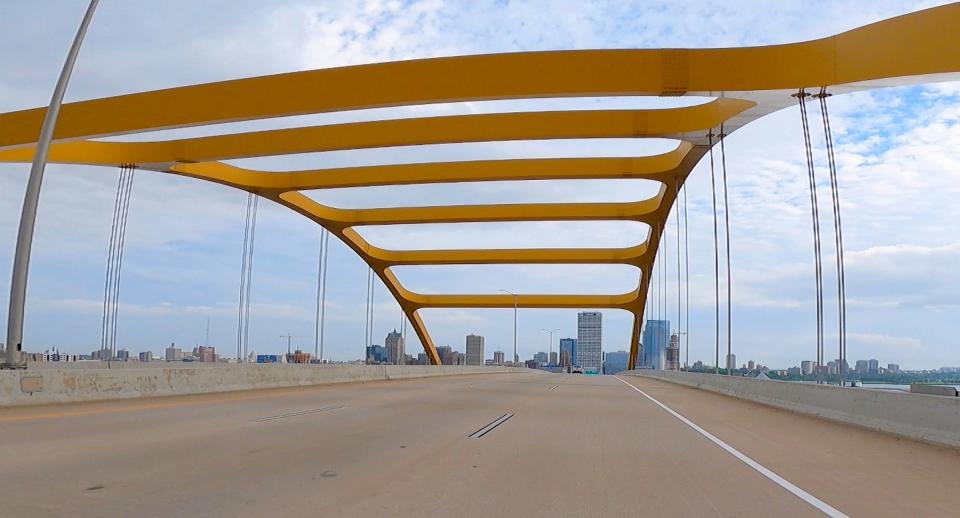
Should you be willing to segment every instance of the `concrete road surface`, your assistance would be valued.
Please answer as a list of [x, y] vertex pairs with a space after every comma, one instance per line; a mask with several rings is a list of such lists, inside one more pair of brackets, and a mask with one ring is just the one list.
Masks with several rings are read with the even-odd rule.
[[653, 380], [629, 377], [595, 376], [526, 373], [464, 376], [237, 393], [0, 410], [3, 456], [0, 465], [0, 516], [230, 516], [437, 516], [458, 518], [516, 516], [816, 516], [826, 514], [860, 516], [957, 516], [960, 512], [960, 453]]

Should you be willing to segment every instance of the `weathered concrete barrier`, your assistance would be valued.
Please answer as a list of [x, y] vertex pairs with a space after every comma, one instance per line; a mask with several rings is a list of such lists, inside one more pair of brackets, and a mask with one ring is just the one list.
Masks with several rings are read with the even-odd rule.
[[176, 364], [160, 364], [155, 367], [126, 368], [114, 363], [110, 368], [40, 368], [21, 371], [0, 371], [0, 406], [8, 406], [209, 393], [354, 382], [486, 373], [532, 372], [523, 368], [472, 366], [432, 366], [344, 365], [334, 364], [314, 365], [264, 364], [203, 366]]
[[710, 391], [793, 411], [894, 434], [930, 443], [960, 448], [960, 398], [935, 396], [823, 385], [765, 380], [732, 376], [683, 372], [638, 370], [620, 374], [653, 378]]

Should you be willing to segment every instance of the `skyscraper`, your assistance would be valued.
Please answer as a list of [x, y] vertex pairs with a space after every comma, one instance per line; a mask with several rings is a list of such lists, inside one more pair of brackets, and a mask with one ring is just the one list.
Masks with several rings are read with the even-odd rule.
[[387, 352], [387, 363], [396, 365], [400, 365], [404, 363], [405, 355], [405, 345], [403, 336], [395, 329], [387, 335], [384, 342]]
[[679, 335], [674, 334], [670, 335], [670, 340], [665, 350], [665, 366], [666, 370], [678, 371], [680, 368]]
[[641, 363], [641, 367], [653, 369], [664, 369], [666, 360], [665, 356], [665, 352], [670, 336], [670, 322], [666, 320], [648, 320], [645, 328], [643, 332], [643, 346]]
[[466, 359], [467, 365], [484, 365], [484, 337], [478, 335], [470, 334], [466, 336]]
[[614, 374], [626, 370], [629, 359], [629, 353], [625, 351], [617, 351], [615, 352], [609, 352], [605, 354], [604, 374]]
[[494, 365], [502, 365], [505, 363], [505, 359], [504, 352], [502, 351], [495, 351], [493, 357], [494, 355], [493, 361]]
[[559, 342], [560, 358], [560, 366], [566, 367], [567, 366], [574, 366], [576, 359], [577, 339], [573, 338], [561, 338]]
[[731, 353], [726, 356], [726, 369], [729, 371], [737, 370], [736, 355]]
[[602, 312], [584, 312], [578, 313], [578, 330], [576, 364], [582, 367], [585, 373], [600, 373], [602, 368]]
[[442, 365], [454, 365], [454, 358], [453, 354], [454, 352], [450, 346], [437, 346], [436, 348], [440, 361]]
[[538, 352], [534, 354], [533, 358], [538, 364], [542, 366], [547, 364], [548, 360], [548, 356], [547, 352]]

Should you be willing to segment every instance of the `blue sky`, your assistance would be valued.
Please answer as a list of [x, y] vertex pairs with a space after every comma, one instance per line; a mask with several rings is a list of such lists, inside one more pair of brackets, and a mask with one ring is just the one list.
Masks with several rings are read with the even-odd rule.
[[[820, 37], [939, 3], [894, 1], [776, 2], [498, 2], [102, 1], [66, 97], [74, 100], [257, 75], [397, 59], [507, 51], [593, 48], [738, 46], [782, 43]], [[953, 267], [960, 258], [960, 206], [960, 85], [947, 83], [832, 98], [847, 252], [849, 359], [873, 357], [914, 369], [960, 363], [956, 298], [960, 277]], [[797, 110], [788, 108], [734, 133], [727, 142], [731, 202], [734, 347], [739, 359], [786, 367], [812, 357], [814, 336], [813, 273], [807, 185]], [[171, 341], [187, 347], [202, 342], [207, 318], [211, 319], [211, 342], [224, 352], [235, 351], [236, 309], [245, 193], [188, 179], [144, 172], [135, 181], [126, 252], [118, 334], [122, 348], [159, 351]], [[48, 168], [34, 252], [25, 338], [26, 348], [88, 352], [98, 345], [105, 261], [117, 170], [55, 165]], [[312, 349], [318, 228], [268, 201], [261, 205], [252, 296], [251, 348], [264, 353], [286, 349], [280, 334], [301, 335], [294, 342]], [[0, 23], [0, 111], [45, 105], [86, 2], [74, 0], [51, 4], [24, 0], [5, 4]], [[398, 248], [481, 246], [621, 246], [640, 242], [647, 230], [640, 224], [544, 223], [368, 228], [362, 231], [375, 244]], [[336, 206], [359, 207], [505, 201], [627, 201], [647, 196], [655, 186], [640, 180], [479, 185], [352, 189], [309, 193]], [[619, 292], [636, 284], [636, 269], [612, 266], [404, 267], [397, 274], [409, 288], [427, 292]], [[645, 154], [666, 148], [668, 142], [519, 142], [327, 153], [242, 161], [248, 165], [272, 169], [503, 157]], [[712, 221], [708, 169], [701, 163], [688, 182], [692, 274], [691, 361], [713, 359]], [[594, 99], [458, 104], [334, 114], [137, 136], [144, 139], [246, 129], [444, 113], [468, 113], [591, 106], [650, 107], [697, 100]], [[327, 351], [338, 360], [359, 358], [363, 341], [365, 265], [338, 242], [331, 251]], [[424, 315], [436, 343], [461, 348], [468, 332], [486, 335], [488, 354], [512, 345], [512, 310], [433, 310]], [[13, 243], [28, 166], [0, 164], [0, 262], [0, 311], [5, 312]], [[525, 358], [547, 347], [545, 328], [575, 337], [576, 311], [527, 310], [520, 314], [520, 352]], [[825, 233], [828, 355], [836, 344], [832, 234]], [[631, 317], [611, 310], [604, 315], [604, 350], [626, 348]], [[379, 342], [401, 319], [396, 304], [379, 285], [374, 332]], [[823, 208], [830, 196], [824, 181], [820, 195]], [[675, 309], [675, 280], [667, 288]], [[824, 209], [823, 229], [832, 225]]]

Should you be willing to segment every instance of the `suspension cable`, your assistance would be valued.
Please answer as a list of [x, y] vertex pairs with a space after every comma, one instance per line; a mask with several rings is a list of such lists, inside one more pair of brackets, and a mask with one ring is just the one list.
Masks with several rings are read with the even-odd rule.
[[[682, 281], [681, 260], [681, 237], [680, 208], [679, 203], [675, 203], [676, 210], [677, 240], [677, 335], [678, 339], [677, 350], [677, 370], [680, 370], [680, 354], [682, 341], [682, 324], [681, 285]], [[675, 188], [675, 200], [679, 201], [679, 195], [680, 179], [677, 177]]]
[[796, 96], [799, 103], [802, 124], [810, 194], [811, 210], [813, 225], [816, 289], [816, 317], [817, 321], [816, 354], [818, 372], [824, 361], [823, 286], [822, 257], [818, 202], [816, 183], [816, 176], [813, 158], [811, 134], [806, 103], [806, 97], [810, 96], [802, 88]]
[[841, 385], [843, 384], [844, 374], [844, 368], [846, 364], [846, 315], [845, 292], [845, 272], [842, 227], [834, 145], [827, 103], [827, 99], [831, 94], [826, 93], [826, 88], [822, 87], [819, 96], [820, 104], [824, 130], [830, 177], [836, 246], [837, 253], [836, 258], [838, 281], [839, 344], [840, 362], [838, 369]]
[[241, 264], [239, 294], [238, 309], [237, 332], [237, 354], [238, 362], [246, 362], [243, 352], [243, 333], [244, 311], [245, 289], [247, 262], [249, 242], [249, 232], [253, 193], [248, 193], [245, 211], [245, 222]]
[[116, 351], [117, 320], [119, 301], [119, 294], [125, 242], [125, 237], [129, 212], [130, 201], [135, 169], [132, 165], [127, 167], [127, 180], [124, 192], [118, 230], [117, 242], [116, 263], [114, 268], [113, 295], [113, 312], [111, 336], [111, 344], [112, 356], [116, 358]]
[[326, 229], [321, 227], [320, 231], [318, 260], [317, 281], [316, 297], [315, 318], [315, 333], [314, 337], [315, 345], [314, 358], [319, 359], [320, 323], [321, 302], [323, 271], [323, 261], [325, 249], [325, 243], [324, 239], [326, 234]]
[[104, 292], [101, 337], [101, 351], [107, 349], [109, 342], [110, 317], [112, 309], [110, 302], [112, 294], [111, 286], [113, 277], [113, 269], [116, 244], [117, 224], [121, 205], [120, 201], [125, 179], [127, 166], [125, 164], [120, 166], [111, 225], [111, 229], [109, 241], [104, 287]]
[[710, 160], [710, 169], [712, 202], [713, 214], [714, 239], [715, 265], [714, 275], [715, 285], [715, 337], [716, 341], [715, 346], [715, 374], [719, 374], [720, 326], [719, 276], [719, 245], [718, 228], [717, 207], [715, 179], [715, 166], [713, 148], [713, 140], [714, 134], [712, 128], [708, 134], [708, 140]]
[[660, 357], [659, 368], [663, 370], [666, 366], [665, 358], [667, 341], [669, 340], [669, 325], [664, 325], [668, 320], [667, 294], [668, 272], [668, 255], [669, 249], [666, 245], [667, 237], [667, 224], [669, 213], [668, 211], [661, 230], [661, 245], [660, 247], [663, 251], [661, 267], [661, 341], [658, 347]]
[[250, 235], [245, 286], [246, 290], [245, 298], [244, 323], [243, 351], [245, 359], [248, 354], [249, 336], [250, 309], [251, 301], [252, 277], [254, 254], [255, 246], [254, 248], [258, 208], [259, 196], [253, 194], [253, 200], [250, 230]]
[[685, 323], [684, 327], [686, 334], [686, 338], [685, 342], [686, 346], [685, 366], [689, 369], [689, 349], [690, 343], [689, 320], [690, 295], [689, 288], [690, 283], [689, 262], [688, 216], [687, 205], [687, 194], [686, 185], [684, 181], [683, 190], [684, 233], [684, 251], [685, 273], [684, 277], [685, 281]]
[[324, 235], [323, 248], [324, 252], [322, 260], [322, 276], [321, 283], [322, 287], [321, 292], [320, 317], [320, 325], [319, 338], [320, 344], [319, 359], [322, 364], [324, 353], [325, 319], [325, 298], [327, 282], [327, 277], [329, 250], [329, 243], [330, 231], [325, 231]]
[[726, 135], [724, 131], [724, 125], [721, 123], [720, 134], [721, 160], [724, 203], [725, 229], [726, 268], [727, 276], [727, 338], [728, 350], [727, 359], [728, 375], [732, 375], [732, 370], [736, 367], [735, 362], [731, 366], [730, 361], [732, 354], [732, 282], [731, 259], [730, 226], [729, 213], [727, 171], [725, 156], [725, 141]]

